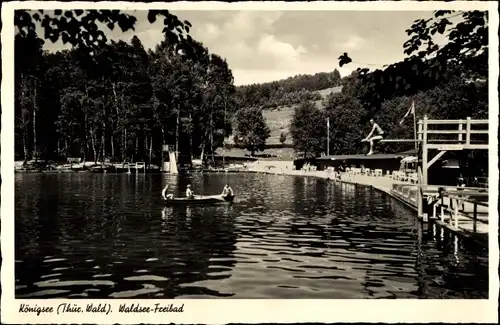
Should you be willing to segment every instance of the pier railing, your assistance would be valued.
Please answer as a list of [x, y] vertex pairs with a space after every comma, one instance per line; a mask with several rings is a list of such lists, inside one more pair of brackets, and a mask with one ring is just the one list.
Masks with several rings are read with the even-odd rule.
[[419, 122], [419, 138], [428, 149], [449, 150], [478, 149], [488, 149], [488, 120], [471, 119], [470, 117], [458, 120], [433, 120], [429, 119], [425, 116], [423, 120]]
[[[439, 199], [432, 204], [432, 218], [441, 220], [441, 223], [447, 223], [454, 228], [458, 230], [460, 221], [465, 221], [469, 222], [472, 221], [472, 229], [466, 229], [474, 233], [478, 233], [478, 223], [486, 225], [488, 224], [488, 211], [482, 213], [478, 211], [478, 207], [483, 207], [488, 208], [489, 206], [488, 202], [480, 199], [488, 198], [488, 193], [469, 193], [461, 195], [453, 194], [445, 194]], [[472, 205], [472, 211], [465, 211], [465, 205]], [[483, 218], [479, 220], [479, 214], [482, 214]], [[444, 201], [447, 197], [449, 205]], [[448, 214], [450, 218], [445, 219], [446, 214]], [[460, 207], [462, 207], [462, 211], [460, 211]], [[473, 216], [469, 216], [471, 212]]]
[[[459, 230], [459, 228], [468, 232], [475, 233], [486, 233], [488, 221], [488, 193], [486, 188], [465, 187], [430, 186], [415, 184], [395, 183], [392, 187], [393, 193], [407, 202], [416, 204], [419, 199], [419, 193], [424, 193], [422, 196], [427, 198], [428, 211], [422, 214], [439, 221], [443, 224], [448, 224], [452, 229]], [[482, 231], [478, 231], [478, 225], [483, 224]]]

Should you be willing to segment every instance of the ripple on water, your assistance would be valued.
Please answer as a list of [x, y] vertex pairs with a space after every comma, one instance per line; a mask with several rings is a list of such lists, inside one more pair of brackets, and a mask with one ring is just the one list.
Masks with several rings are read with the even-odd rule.
[[111, 299], [112, 298], [122, 298], [120, 299], [129, 298], [133, 298], [145, 295], [150, 295], [158, 292], [163, 290], [152, 285], [147, 284], [143, 284], [144, 287], [140, 289], [134, 290], [130, 290], [114, 292], [110, 294]]
[[[483, 298], [488, 296], [488, 252], [461, 241], [456, 248], [452, 235], [446, 234], [438, 241], [439, 229], [420, 229], [413, 212], [387, 196], [366, 188], [302, 177], [240, 173], [236, 174], [199, 174], [189, 176], [147, 175], [140, 176], [79, 174], [63, 175], [16, 175], [16, 297], [157, 298], [338, 298]], [[190, 182], [198, 193], [217, 194], [226, 181], [237, 191], [238, 202], [231, 206], [177, 206], [166, 209], [158, 194], [166, 183], [171, 184], [172, 190], [177, 196]], [[40, 209], [48, 203], [57, 210]]]
[[54, 296], [59, 296], [63, 294], [66, 294], [70, 292], [70, 290], [58, 290], [51, 289], [47, 290], [44, 290], [32, 292], [27, 294], [22, 294], [18, 297], [22, 299], [27, 298], [41, 297]]
[[169, 281], [169, 279], [164, 277], [153, 275], [141, 275], [143, 276], [139, 276], [125, 277], [124, 280], [129, 281]]
[[53, 259], [49, 259], [42, 261], [45, 263], [49, 263], [60, 262], [65, 261], [68, 259], [62, 258], [51, 258]]
[[64, 281], [60, 281], [56, 279], [52, 279], [52, 280], [43, 281], [39, 282], [35, 282], [34, 285], [38, 287], [61, 287], [84, 286], [113, 286], [116, 284], [112, 281], [106, 280], [94, 280], [88, 281], [82, 280]]

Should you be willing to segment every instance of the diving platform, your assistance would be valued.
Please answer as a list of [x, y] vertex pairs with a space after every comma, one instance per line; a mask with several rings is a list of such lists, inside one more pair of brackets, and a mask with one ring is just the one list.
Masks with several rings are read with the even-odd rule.
[[[455, 120], [432, 120], [425, 116], [418, 123], [418, 130], [415, 134], [416, 139], [383, 139], [379, 142], [402, 142], [415, 143], [416, 148], [412, 153], [417, 162], [416, 173], [402, 181], [397, 177], [397, 172], [393, 175], [378, 173], [376, 178], [365, 170], [364, 176], [357, 168], [350, 168], [340, 178], [341, 182], [369, 185], [392, 196], [417, 211], [418, 218], [423, 222], [431, 220], [444, 228], [473, 239], [484, 244], [488, 242], [489, 223], [488, 218], [489, 207], [488, 203], [489, 193], [487, 183], [485, 188], [429, 185], [429, 169], [449, 151], [472, 150], [489, 150], [489, 121], [468, 118]], [[400, 159], [402, 154], [374, 154], [370, 156], [358, 155], [328, 156], [316, 159], [320, 161], [342, 160], [347, 162], [362, 161], [365, 167], [372, 161], [384, 162], [384, 168], [388, 169], [392, 160]]]

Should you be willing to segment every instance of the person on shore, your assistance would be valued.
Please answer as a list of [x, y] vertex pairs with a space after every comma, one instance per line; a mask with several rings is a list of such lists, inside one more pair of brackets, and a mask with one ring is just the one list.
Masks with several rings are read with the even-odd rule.
[[191, 185], [187, 185], [186, 193], [186, 197], [189, 199], [193, 199], [194, 197], [194, 193], [191, 189]]
[[370, 142], [370, 151], [365, 155], [373, 155], [374, 143], [376, 140], [377, 142], [383, 139], [383, 136], [384, 132], [381, 128], [374, 120], [375, 119], [370, 119], [370, 124], [372, 124], [372, 129], [368, 136], [364, 139], [363, 138], [362, 142]]
[[167, 184], [162, 191], [162, 196], [164, 200], [169, 200], [173, 199], [173, 194], [168, 194], [168, 195], [166, 194], [168, 190], [169, 186], [169, 184]]
[[427, 201], [428, 201], [428, 205], [431, 207], [437, 203], [438, 202], [443, 200], [445, 192], [445, 190], [443, 187], [439, 187], [437, 196], [428, 196]]
[[225, 187], [224, 187], [221, 196], [222, 194], [222, 197], [234, 196], [234, 193], [231, 187], [227, 184], [226, 183]]

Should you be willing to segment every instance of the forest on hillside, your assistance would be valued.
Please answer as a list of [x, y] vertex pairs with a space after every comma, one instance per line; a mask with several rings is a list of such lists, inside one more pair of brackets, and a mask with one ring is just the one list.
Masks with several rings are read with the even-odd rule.
[[[361, 141], [369, 132], [368, 118], [375, 118], [390, 138], [413, 138], [411, 118], [400, 124], [400, 120], [414, 101], [418, 119], [425, 114], [431, 118], [448, 119], [488, 117], [488, 29], [486, 12], [461, 12], [462, 21], [454, 26], [447, 18], [458, 13], [437, 10], [433, 18], [417, 20], [407, 31], [409, 40], [403, 45], [407, 59], [377, 70], [360, 69], [341, 79], [338, 71], [307, 76], [303, 75], [265, 84], [235, 87], [231, 70], [225, 59], [214, 53], [189, 36], [190, 23], [182, 20], [166, 11], [149, 10], [149, 23], [163, 18], [165, 38], [156, 48], [146, 51], [138, 38], [134, 37], [130, 43], [108, 41], [99, 26], [104, 24], [110, 28], [131, 29], [136, 22], [135, 17], [116, 10], [57, 10], [50, 16], [40, 11], [18, 10], [14, 19], [19, 32], [15, 35], [15, 156], [20, 160], [40, 159], [63, 160], [68, 157], [80, 157], [88, 161], [123, 160], [159, 162], [163, 144], [168, 144], [184, 155], [205, 158], [223, 145], [224, 138], [234, 134], [237, 145], [253, 152], [263, 150], [270, 131], [262, 115], [262, 109], [275, 106], [297, 104], [290, 128], [295, 150], [307, 156], [314, 156], [326, 152], [326, 118], [330, 118], [330, 154], [363, 152]], [[54, 53], [43, 52], [43, 42], [60, 40], [73, 45], [72, 49]], [[314, 102], [321, 98], [315, 91], [341, 85], [342, 91], [324, 98], [321, 111]], [[392, 144], [382, 148], [386, 152], [410, 149], [407, 144]], [[432, 40], [436, 33], [445, 34], [449, 42], [438, 47]], [[347, 64], [353, 60], [345, 53], [339, 57], [339, 66]], [[36, 35], [36, 24], [43, 27], [44, 35]]]
[[258, 107], [266, 109], [273, 108], [281, 106], [298, 104], [305, 100], [320, 100], [324, 98], [316, 91], [339, 86], [341, 82], [341, 75], [336, 68], [333, 72], [324, 72], [308, 75], [299, 75], [276, 81], [266, 83], [241, 86], [237, 87], [235, 96], [239, 107]]
[[[109, 28], [120, 28], [125, 31], [135, 24], [135, 17], [115, 11], [98, 10], [56, 10], [53, 15], [44, 15], [43, 11], [16, 11], [16, 23], [20, 32], [15, 35], [15, 133], [15, 155], [18, 160], [41, 159], [61, 160], [67, 157], [80, 157], [88, 161], [159, 161], [163, 144], [170, 145], [182, 154], [203, 156], [221, 146], [225, 137], [232, 132], [229, 113], [235, 110], [233, 76], [225, 60], [188, 36], [190, 23], [181, 21], [167, 11], [150, 11], [149, 22], [154, 22], [157, 16], [164, 17], [165, 39], [154, 50], [146, 51], [140, 40], [134, 36], [131, 42], [107, 42], [97, 23], [106, 23]], [[72, 43], [72, 49], [53, 53], [42, 51], [43, 42], [58, 40]], [[43, 41], [35, 30], [37, 23], [46, 29]]]
[[[306, 156], [316, 156], [326, 152], [326, 119], [330, 117], [330, 154], [358, 154], [365, 151], [365, 144], [360, 141], [367, 136], [370, 131], [369, 119], [374, 118], [386, 133], [386, 138], [399, 139], [414, 139], [412, 116], [400, 122], [414, 101], [417, 120], [426, 115], [431, 119], [464, 119], [468, 117], [479, 119], [488, 119], [488, 20], [486, 12], [475, 11], [458, 13], [462, 19], [457, 25], [451, 24], [449, 18], [458, 14], [450, 11], [436, 11], [431, 19], [419, 19], [406, 31], [409, 39], [403, 46], [407, 59], [377, 70], [359, 69], [343, 79], [341, 93], [329, 95], [324, 101], [324, 110], [320, 110], [310, 101], [303, 102], [295, 111], [291, 125], [291, 135], [294, 141], [295, 150]], [[484, 151], [464, 151], [453, 154], [465, 155], [469, 164], [487, 163], [488, 152]], [[413, 143], [382, 144], [382, 152], [395, 152], [413, 149]], [[437, 46], [432, 37], [438, 33], [447, 36], [447, 42], [442, 46]], [[345, 53], [338, 58], [341, 66], [349, 63], [353, 60]]]

